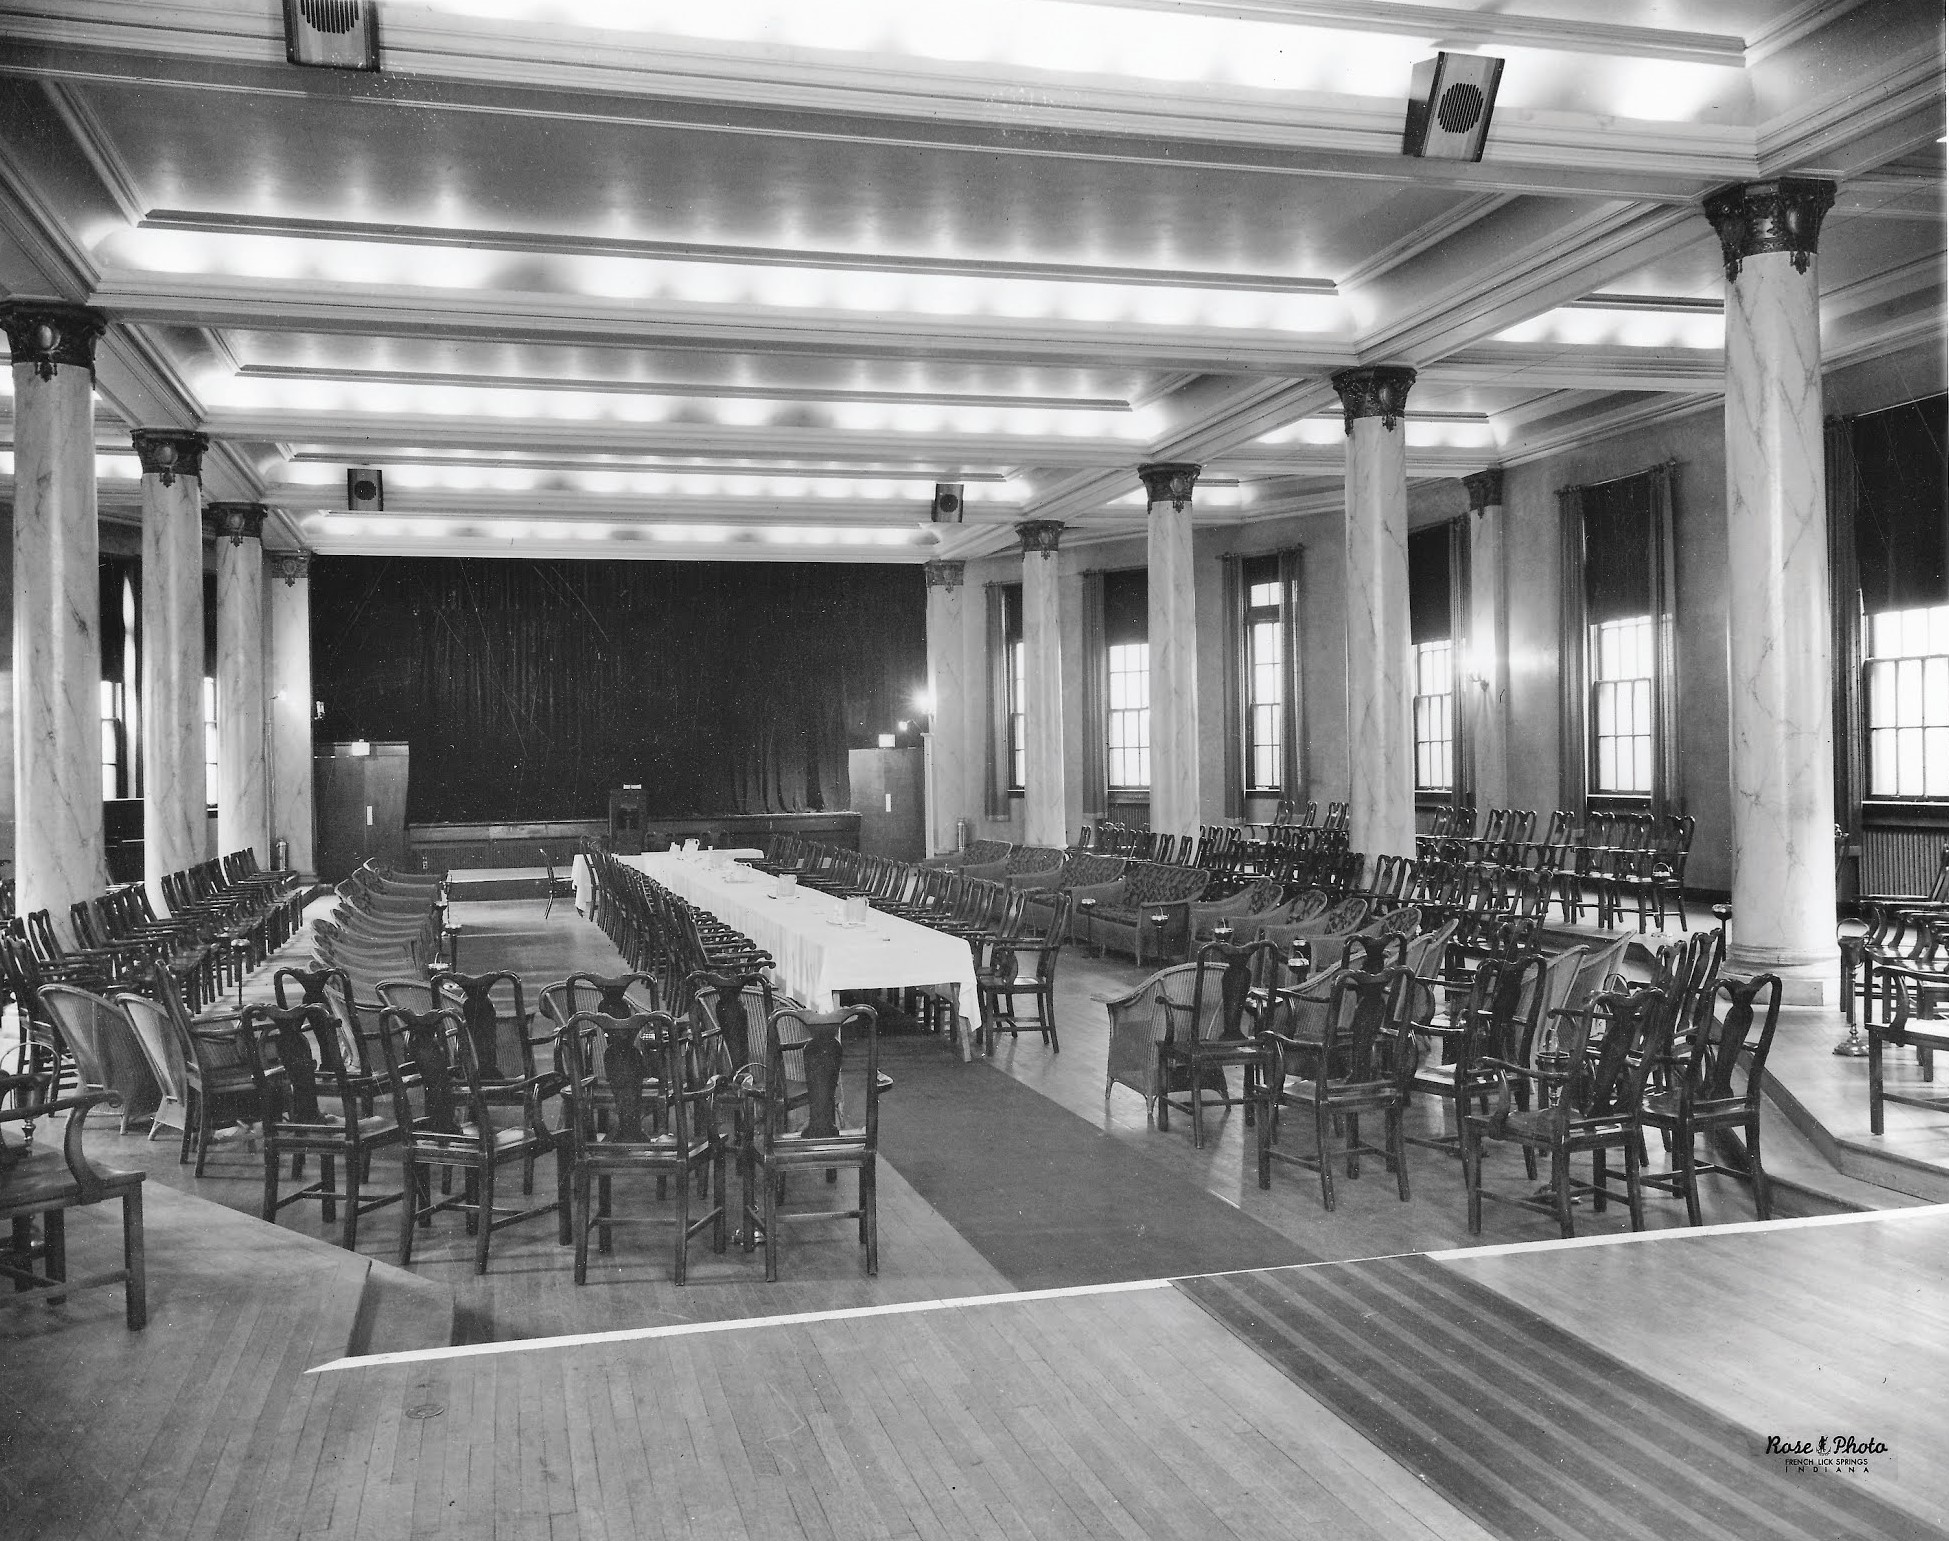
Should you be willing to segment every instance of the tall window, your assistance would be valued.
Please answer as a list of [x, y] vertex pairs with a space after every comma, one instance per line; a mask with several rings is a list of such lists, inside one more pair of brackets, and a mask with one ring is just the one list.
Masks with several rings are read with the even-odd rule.
[[212, 806], [216, 804], [218, 785], [219, 746], [217, 718], [216, 683], [213, 677], [206, 676], [203, 681], [203, 692], [202, 696], [205, 750], [206, 803]]
[[1111, 645], [1108, 650], [1109, 705], [1107, 726], [1108, 780], [1111, 788], [1124, 789], [1148, 788], [1150, 780], [1149, 745], [1150, 735], [1148, 642]]
[[1415, 532], [1409, 538], [1409, 601], [1412, 645], [1414, 757], [1416, 790], [1424, 792], [1452, 792], [1455, 786], [1454, 611], [1452, 534], [1447, 524]]
[[1449, 639], [1414, 644], [1415, 691], [1413, 701], [1415, 780], [1417, 790], [1447, 791], [1453, 787], [1454, 743], [1453, 644]]
[[1101, 728], [1105, 753], [1105, 780], [1110, 791], [1145, 791], [1150, 785], [1149, 573], [1145, 568], [1107, 571], [1103, 575], [1103, 635], [1102, 678], [1106, 692]]
[[1847, 426], [1851, 464], [1840, 473], [1856, 500], [1853, 519], [1863, 618], [1861, 715], [1866, 739], [1865, 796], [1880, 799], [1949, 799], [1949, 452], [1949, 399], [1940, 395], [1852, 419]]
[[1674, 635], [1677, 588], [1671, 466], [1659, 466], [1609, 482], [1562, 490], [1567, 550], [1563, 596], [1564, 735], [1560, 745], [1566, 800], [1600, 797], [1643, 799], [1654, 814], [1683, 807], [1677, 741], [1677, 680]]
[[1591, 789], [1594, 793], [1640, 795], [1651, 792], [1654, 736], [1653, 693], [1655, 653], [1652, 617], [1646, 615], [1601, 622], [1592, 627], [1590, 650], [1593, 753]]
[[118, 682], [103, 680], [100, 684], [100, 701], [102, 764], [102, 795], [105, 800], [113, 800], [122, 796], [123, 754], [123, 686]]
[[1026, 784], [1026, 757], [1024, 689], [1025, 641], [1018, 635], [1008, 643], [1006, 654], [1007, 747], [1009, 760], [1009, 785], [1011, 789], [1023, 789]]
[[1246, 698], [1244, 727], [1246, 787], [1252, 791], [1281, 791], [1283, 775], [1284, 666], [1277, 557], [1244, 562], [1241, 573], [1245, 589]]
[[1869, 617], [1865, 641], [1866, 715], [1868, 734], [1868, 796], [1910, 799], [1949, 797], [1949, 604], [1880, 613]]

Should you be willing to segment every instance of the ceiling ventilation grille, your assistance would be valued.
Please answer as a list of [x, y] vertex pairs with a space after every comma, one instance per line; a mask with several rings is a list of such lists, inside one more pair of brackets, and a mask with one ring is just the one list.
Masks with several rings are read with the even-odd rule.
[[298, 65], [370, 71], [378, 70], [377, 25], [374, 0], [284, 0], [288, 61]]

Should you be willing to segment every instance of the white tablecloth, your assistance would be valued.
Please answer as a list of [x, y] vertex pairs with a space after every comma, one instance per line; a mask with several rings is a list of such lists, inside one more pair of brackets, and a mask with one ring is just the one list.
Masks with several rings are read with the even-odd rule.
[[[742, 866], [714, 871], [700, 857], [687, 859], [673, 852], [623, 859], [740, 932], [774, 957], [782, 986], [814, 1010], [831, 1010], [837, 991], [923, 985], [954, 985], [960, 991], [958, 1012], [964, 1024], [977, 1005], [972, 954], [967, 942], [910, 922], [870, 910], [864, 928], [849, 928], [831, 923], [845, 912], [842, 899], [800, 887], [787, 899], [772, 899], [773, 878]], [[958, 1034], [964, 1055], [969, 1049], [965, 1025]]]
[[[572, 873], [575, 892], [575, 907], [579, 914], [588, 915], [593, 894], [593, 881], [587, 858], [579, 852], [573, 859]], [[765, 854], [760, 848], [726, 848], [723, 853], [734, 860], [760, 858]], [[617, 859], [642, 870], [643, 856], [622, 856]]]

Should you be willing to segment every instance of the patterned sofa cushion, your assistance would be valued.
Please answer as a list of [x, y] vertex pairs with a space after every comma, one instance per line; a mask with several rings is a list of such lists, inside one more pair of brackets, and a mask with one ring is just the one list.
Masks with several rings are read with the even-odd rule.
[[979, 866], [1003, 861], [1009, 857], [1012, 847], [1010, 842], [984, 839], [973, 841], [963, 854], [962, 866]]
[[1061, 849], [1023, 845], [1016, 849], [1007, 859], [1006, 874], [1012, 876], [1053, 870], [1064, 864], [1065, 856]]
[[1090, 886], [1113, 881], [1123, 875], [1127, 862], [1125, 857], [1084, 852], [1073, 852], [1065, 858], [1059, 886], [1065, 889]]
[[1200, 897], [1209, 880], [1209, 872], [1204, 868], [1171, 866], [1157, 863], [1139, 862], [1131, 865], [1126, 875], [1125, 887], [1119, 907], [1135, 909], [1148, 905], [1195, 900]]

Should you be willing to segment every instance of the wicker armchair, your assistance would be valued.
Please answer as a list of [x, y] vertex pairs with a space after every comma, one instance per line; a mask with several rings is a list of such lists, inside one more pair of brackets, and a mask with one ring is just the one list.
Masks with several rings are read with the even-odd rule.
[[1195, 946], [1213, 939], [1215, 925], [1221, 921], [1230, 921], [1236, 931], [1252, 932], [1251, 918], [1275, 919], [1283, 914], [1284, 885], [1275, 877], [1261, 876], [1237, 892], [1220, 899], [1192, 904], [1190, 911], [1191, 942]]

